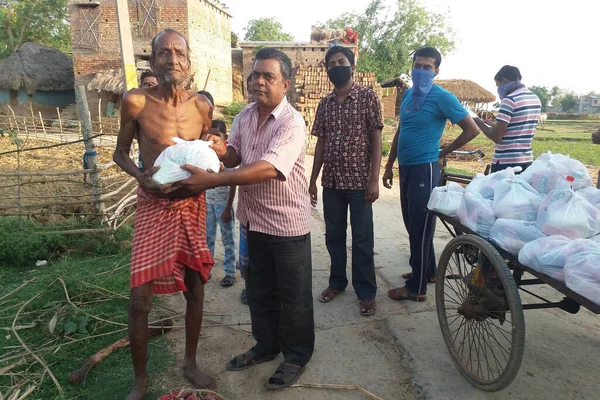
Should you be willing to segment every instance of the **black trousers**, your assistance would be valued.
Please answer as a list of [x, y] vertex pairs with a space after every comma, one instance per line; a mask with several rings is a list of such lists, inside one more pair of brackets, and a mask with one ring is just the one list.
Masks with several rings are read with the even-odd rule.
[[311, 242], [310, 234], [294, 237], [280, 237], [249, 231], [248, 236], [249, 268], [246, 283], [247, 294], [251, 316], [253, 335], [257, 343], [253, 350], [259, 354], [266, 355], [277, 354], [282, 351], [286, 363], [303, 366], [310, 360], [314, 349], [315, 331], [313, 310]]

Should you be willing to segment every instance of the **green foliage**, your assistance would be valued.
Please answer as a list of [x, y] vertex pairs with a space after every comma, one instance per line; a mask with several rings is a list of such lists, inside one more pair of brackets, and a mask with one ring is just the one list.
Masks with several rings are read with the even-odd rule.
[[51, 46], [66, 52], [70, 51], [70, 29], [68, 21], [68, 15], [67, 0], [0, 0], [0, 58], [6, 57], [18, 49], [24, 42], [35, 42]]
[[239, 38], [237, 34], [232, 31], [231, 34], [231, 48], [237, 48], [238, 46]]
[[384, 0], [372, 0], [363, 13], [343, 13], [337, 18], [328, 21], [320, 26], [341, 29], [350, 27], [359, 33], [359, 56], [357, 68], [359, 72], [375, 72], [379, 82], [396, 77], [404, 73], [410, 72], [412, 65], [412, 52], [423, 46], [432, 46], [436, 48], [444, 55], [448, 54], [455, 49], [455, 34], [451, 26], [447, 25], [445, 15], [431, 12], [425, 9], [418, 0], [397, 0], [395, 7], [386, 7]]
[[395, 119], [391, 118], [385, 118], [384, 120], [384, 124], [387, 125], [393, 126], [397, 127], [398, 123]]
[[113, 235], [102, 233], [90, 235], [63, 235], [52, 232], [83, 227], [89, 228], [89, 224], [85, 224], [81, 221], [69, 221], [63, 224], [56, 224], [40, 226], [29, 220], [20, 221], [15, 217], [1, 217], [0, 222], [0, 267], [33, 267], [37, 260], [54, 260], [70, 253], [83, 254], [114, 254], [119, 251], [121, 241], [130, 240], [132, 235], [132, 228], [126, 225]]
[[282, 24], [274, 18], [267, 18], [263, 18], [250, 20], [246, 28], [246, 34], [243, 40], [252, 41], [292, 41], [293, 39], [292, 35], [284, 32]]
[[576, 107], [576, 102], [575, 97], [573, 93], [567, 93], [562, 97], [560, 101], [561, 107], [563, 112], [574, 111], [575, 105]]
[[384, 141], [382, 144], [382, 155], [383, 157], [387, 157], [390, 153], [391, 149], [391, 143]]
[[547, 87], [535, 86], [531, 86], [529, 89], [534, 93], [537, 95], [540, 100], [541, 104], [541, 111], [546, 112], [551, 98], [549, 89]]
[[225, 107], [223, 111], [226, 116], [230, 116], [233, 117], [240, 113], [246, 106], [246, 102], [235, 102]]

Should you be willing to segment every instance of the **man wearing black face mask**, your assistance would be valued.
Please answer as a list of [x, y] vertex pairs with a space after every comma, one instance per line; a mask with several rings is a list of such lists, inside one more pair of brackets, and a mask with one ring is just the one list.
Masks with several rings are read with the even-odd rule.
[[370, 89], [357, 86], [353, 81], [352, 76], [355, 70], [355, 57], [351, 49], [337, 45], [329, 50], [325, 59], [329, 77], [335, 88], [331, 94], [322, 99], [318, 107], [312, 134], [318, 138], [309, 190], [312, 205], [316, 207], [318, 194], [316, 182], [322, 166], [323, 203], [326, 228], [326, 243], [331, 259], [331, 268], [328, 288], [320, 295], [319, 300], [324, 303], [331, 301], [338, 294], [345, 290], [348, 283], [346, 275], [346, 239], [348, 206], [352, 228], [352, 283], [360, 302], [360, 314], [364, 316], [373, 315], [376, 311], [375, 297], [377, 289], [374, 265], [374, 240], [372, 204], [379, 196], [379, 177], [381, 161], [381, 132], [383, 127], [380, 102], [375, 93]]

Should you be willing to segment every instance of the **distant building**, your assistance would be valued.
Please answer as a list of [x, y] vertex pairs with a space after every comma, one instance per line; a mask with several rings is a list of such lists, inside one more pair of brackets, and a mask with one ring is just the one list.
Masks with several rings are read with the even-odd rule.
[[576, 104], [574, 108], [574, 111], [581, 114], [581, 113], [594, 114], [600, 113], [600, 95], [584, 95], [576, 97]]
[[[136, 63], [147, 65], [151, 52], [151, 39], [162, 30], [169, 28], [179, 31], [188, 41], [191, 51], [193, 82], [191, 89], [200, 90], [205, 88], [213, 94], [216, 104], [229, 104], [232, 99], [231, 32], [231, 14], [221, 3], [214, 0], [128, 0], [132, 37]], [[115, 0], [69, 0], [69, 16], [73, 56], [73, 64], [76, 84], [88, 85], [97, 73], [110, 75], [112, 71], [121, 68], [120, 44]], [[105, 93], [101, 90], [98, 96], [90, 96], [90, 109], [96, 110], [98, 97], [111, 97], [112, 93]]]

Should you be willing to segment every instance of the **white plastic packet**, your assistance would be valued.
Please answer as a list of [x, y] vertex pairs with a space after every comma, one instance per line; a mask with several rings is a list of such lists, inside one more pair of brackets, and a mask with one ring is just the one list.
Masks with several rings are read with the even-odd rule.
[[585, 251], [569, 256], [566, 261], [564, 267], [565, 283], [570, 289], [597, 304], [600, 304], [600, 249], [594, 249]]
[[574, 179], [572, 186], [574, 190], [577, 190], [592, 186], [593, 184], [586, 167], [580, 162], [562, 154], [554, 154], [548, 152], [539, 156], [520, 176], [526, 180], [541, 194], [547, 194], [563, 182], [564, 182], [567, 176], [572, 176]]
[[192, 175], [187, 171], [180, 168], [182, 165], [189, 164], [205, 170], [211, 170], [217, 173], [220, 169], [220, 162], [216, 152], [209, 147], [211, 142], [199, 140], [187, 141], [177, 137], [170, 139], [177, 144], [168, 147], [159, 155], [153, 166], [160, 166], [160, 169], [151, 177], [156, 184], [167, 184], [179, 181], [187, 178]]
[[427, 206], [429, 210], [438, 212], [451, 217], [456, 217], [459, 207], [460, 207], [465, 190], [462, 186], [455, 182], [451, 182], [446, 186], [435, 187], [432, 192]]
[[494, 196], [494, 191], [497, 184], [504, 179], [510, 178], [514, 178], [516, 173], [520, 172], [523, 169], [520, 167], [510, 167], [505, 169], [488, 175], [484, 175], [479, 173], [474, 177], [466, 189], [467, 192], [477, 192], [487, 199], [492, 199]]
[[592, 205], [586, 198], [574, 191], [568, 187], [560, 186], [549, 193], [540, 205], [538, 213], [537, 224], [541, 231], [548, 235], [562, 235], [572, 239], [587, 238], [600, 232], [600, 210]]
[[486, 199], [480, 193], [465, 192], [464, 196], [458, 211], [458, 217], [461, 223], [466, 227], [470, 229], [482, 237], [486, 239], [489, 237], [489, 232], [496, 221], [496, 217], [492, 205], [492, 200]]
[[495, 243], [510, 254], [517, 255], [523, 246], [527, 243], [545, 236], [536, 226], [535, 222], [522, 221], [513, 219], [497, 219], [490, 231], [489, 236], [489, 240], [494, 243]]
[[543, 199], [541, 195], [528, 183], [523, 179], [518, 176], [514, 178], [504, 179], [495, 185], [493, 203], [493, 208], [495, 213], [498, 218], [532, 221], [536, 220], [539, 207]]
[[564, 272], [564, 268], [567, 258], [576, 253], [596, 249], [600, 250], [600, 243], [587, 239], [581, 239], [573, 240], [561, 235], [554, 235], [540, 238], [525, 244], [519, 252], [518, 259], [520, 263], [548, 276], [561, 281], [565, 281]]

